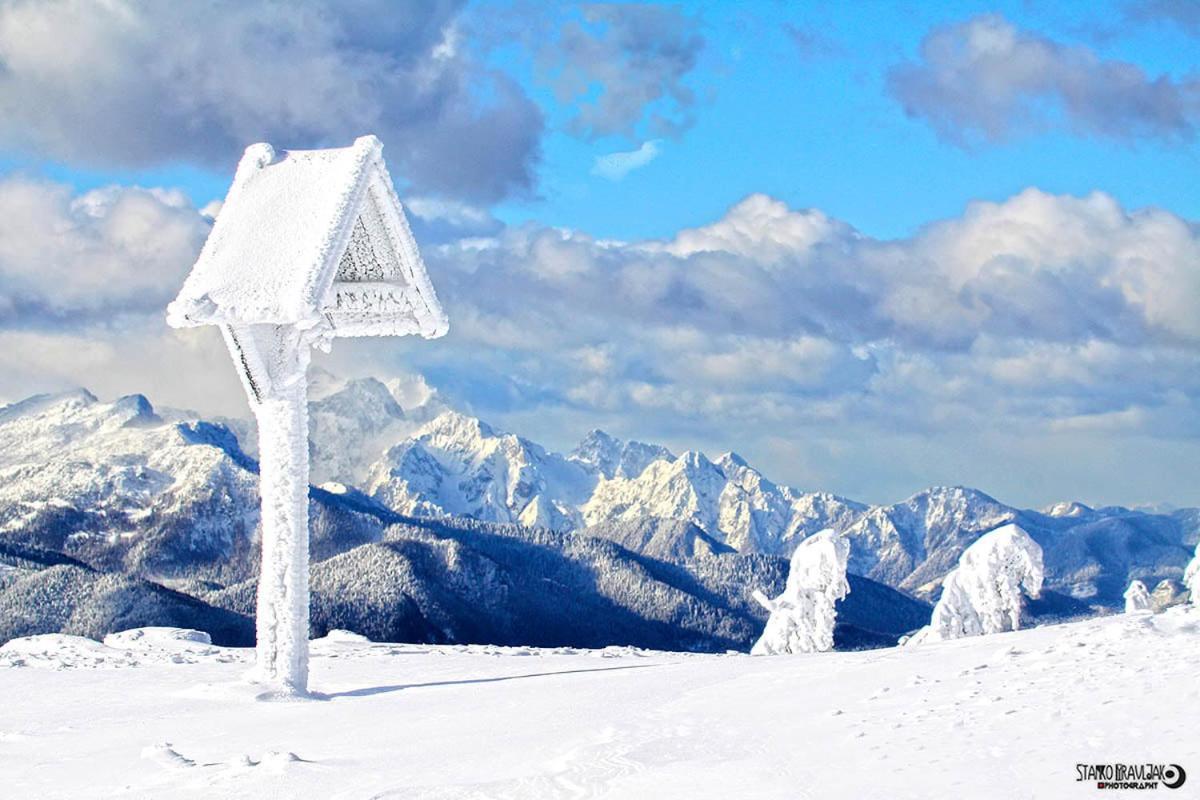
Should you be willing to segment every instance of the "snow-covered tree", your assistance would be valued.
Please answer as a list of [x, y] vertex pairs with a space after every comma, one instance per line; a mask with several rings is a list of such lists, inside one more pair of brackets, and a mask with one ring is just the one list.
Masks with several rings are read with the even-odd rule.
[[1123, 596], [1125, 600], [1125, 613], [1133, 613], [1152, 609], [1151, 597], [1145, 584], [1139, 580], [1133, 580], [1125, 592]]
[[996, 633], [1019, 629], [1023, 604], [1023, 593], [1035, 597], [1040, 593], [1044, 577], [1042, 549], [1025, 531], [1015, 524], [1009, 524], [985, 534], [963, 552], [956, 567], [944, 580], [942, 594], [933, 611], [930, 624], [907, 641], [912, 644]]
[[833, 648], [833, 634], [836, 617], [835, 603], [850, 593], [846, 576], [849, 542], [845, 537], [827, 529], [803, 540], [791, 557], [789, 573], [783, 593], [771, 600], [760, 591], [754, 591], [754, 598], [771, 613], [762, 635], [752, 648], [752, 655], [763, 655], [827, 651]]
[[1200, 605], [1200, 543], [1198, 543], [1195, 555], [1186, 568], [1184, 578], [1184, 583], [1189, 588], [1191, 604]]

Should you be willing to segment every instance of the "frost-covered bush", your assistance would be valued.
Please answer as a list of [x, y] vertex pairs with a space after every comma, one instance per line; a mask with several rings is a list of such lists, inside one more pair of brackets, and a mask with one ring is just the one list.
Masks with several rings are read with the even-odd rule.
[[940, 598], [933, 611], [930, 624], [908, 640], [909, 644], [990, 634], [1019, 629], [1023, 605], [1023, 593], [1035, 597], [1040, 593], [1044, 577], [1042, 549], [1021, 527], [1009, 524], [983, 535], [962, 553], [956, 568], [947, 575]]
[[1125, 613], [1131, 613], [1152, 610], [1152, 602], [1148, 589], [1142, 581], [1133, 579], [1123, 596], [1125, 600]]
[[1198, 544], [1195, 555], [1186, 568], [1184, 578], [1184, 583], [1189, 588], [1191, 602], [1195, 605], [1200, 605], [1200, 544]]
[[831, 530], [825, 530], [804, 540], [793, 553], [784, 592], [772, 601], [759, 591], [754, 592], [755, 599], [771, 612], [763, 633], [752, 649], [752, 654], [761, 655], [828, 651], [834, 646], [833, 634], [836, 618], [835, 603], [850, 592], [846, 574], [849, 551], [849, 540]]

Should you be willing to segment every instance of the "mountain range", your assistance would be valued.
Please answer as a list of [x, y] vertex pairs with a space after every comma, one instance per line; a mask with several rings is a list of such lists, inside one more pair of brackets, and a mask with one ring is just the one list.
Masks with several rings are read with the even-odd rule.
[[[751, 590], [777, 591], [786, 573], [786, 556], [803, 537], [829, 526], [850, 536], [855, 590], [846, 601], [840, 646], [884, 643], [921, 624], [945, 574], [974, 539], [1000, 524], [1016, 520], [1044, 546], [1050, 614], [1078, 613], [1092, 606], [1116, 607], [1130, 578], [1174, 586], [1196, 543], [1200, 514], [1195, 508], [1159, 513], [1067, 503], [1039, 511], [1009, 507], [979, 491], [961, 487], [933, 487], [895, 505], [875, 506], [774, 483], [733, 452], [714, 458], [590, 432], [571, 453], [560, 454], [452, 409], [421, 381], [342, 380], [317, 372], [310, 401], [312, 472], [311, 507], [314, 631], [351, 626], [380, 637], [575, 645], [613, 643], [689, 649], [747, 648], [764, 616], [748, 596]], [[257, 566], [257, 467], [252, 426], [241, 420], [204, 420], [189, 412], [155, 408], [140, 394], [105, 402], [80, 390], [26, 399], [0, 409], [0, 637], [43, 629], [98, 633], [120, 621], [153, 624], [204, 618], [229, 641], [248, 635]]]
[[[322, 472], [348, 481], [362, 475], [361, 490], [392, 510], [418, 517], [460, 516], [568, 531], [661, 520], [691, 523], [709, 541], [738, 552], [787, 556], [802, 538], [828, 527], [845, 533], [852, 540], [850, 571], [927, 599], [936, 595], [942, 577], [953, 567], [962, 551], [983, 533], [1012, 521], [1026, 529], [1045, 549], [1048, 587], [1096, 605], [1118, 606], [1127, 583], [1134, 578], [1153, 583], [1180, 578], [1200, 535], [1200, 509], [1177, 509], [1163, 514], [1115, 506], [1094, 509], [1077, 502], [1063, 502], [1041, 510], [1015, 508], [968, 487], [931, 487], [892, 505], [871, 505], [819, 491], [806, 491], [775, 483], [732, 451], [713, 459], [695, 450], [676, 455], [662, 446], [618, 439], [602, 431], [590, 431], [570, 454], [557, 454], [526, 438], [497, 430], [480, 420], [449, 409], [430, 415], [424, 424], [404, 431], [394, 444], [373, 453], [364, 451], [366, 463], [335, 469], [323, 464]], [[349, 397], [385, 388], [370, 378], [348, 381], [328, 397]], [[321, 431], [314, 429], [314, 458], [319, 457]], [[352, 402], [339, 405], [353, 419]]]

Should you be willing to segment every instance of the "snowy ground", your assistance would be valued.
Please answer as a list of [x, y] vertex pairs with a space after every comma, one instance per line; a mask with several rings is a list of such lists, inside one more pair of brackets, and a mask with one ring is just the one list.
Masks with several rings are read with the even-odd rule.
[[703, 656], [624, 650], [589, 651], [375, 644], [330, 638], [314, 643], [312, 684], [326, 699], [295, 702], [256, 702], [254, 687], [239, 682], [251, 654], [168, 637], [160, 630], [109, 637], [110, 647], [61, 635], [14, 641], [0, 650], [0, 772], [5, 798], [146, 797], [496, 798], [511, 797], [728, 798], [1121, 797], [1077, 780], [1076, 762], [1160, 762], [1182, 764], [1192, 777], [1182, 789], [1132, 792], [1128, 796], [1200, 797], [1200, 680], [1200, 611], [1175, 609], [1161, 615], [1122, 616], [904, 649], [775, 657]]

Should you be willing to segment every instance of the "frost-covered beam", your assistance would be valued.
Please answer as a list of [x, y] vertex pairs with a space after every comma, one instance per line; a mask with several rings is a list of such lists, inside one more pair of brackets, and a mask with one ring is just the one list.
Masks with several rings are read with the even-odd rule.
[[305, 693], [308, 679], [307, 653], [309, 626], [309, 533], [308, 500], [309, 469], [306, 383], [302, 371], [298, 379], [254, 407], [259, 434], [262, 545], [256, 616], [257, 668], [261, 680], [280, 686], [291, 692]]
[[333, 286], [334, 300], [330, 311], [349, 312], [367, 312], [385, 314], [410, 313], [422, 303], [416, 288], [395, 283], [383, 282], [335, 282]]
[[426, 305], [417, 288], [388, 282], [335, 282], [331, 289], [332, 298], [325, 310], [334, 336], [435, 335], [440, 322], [426, 313]]

